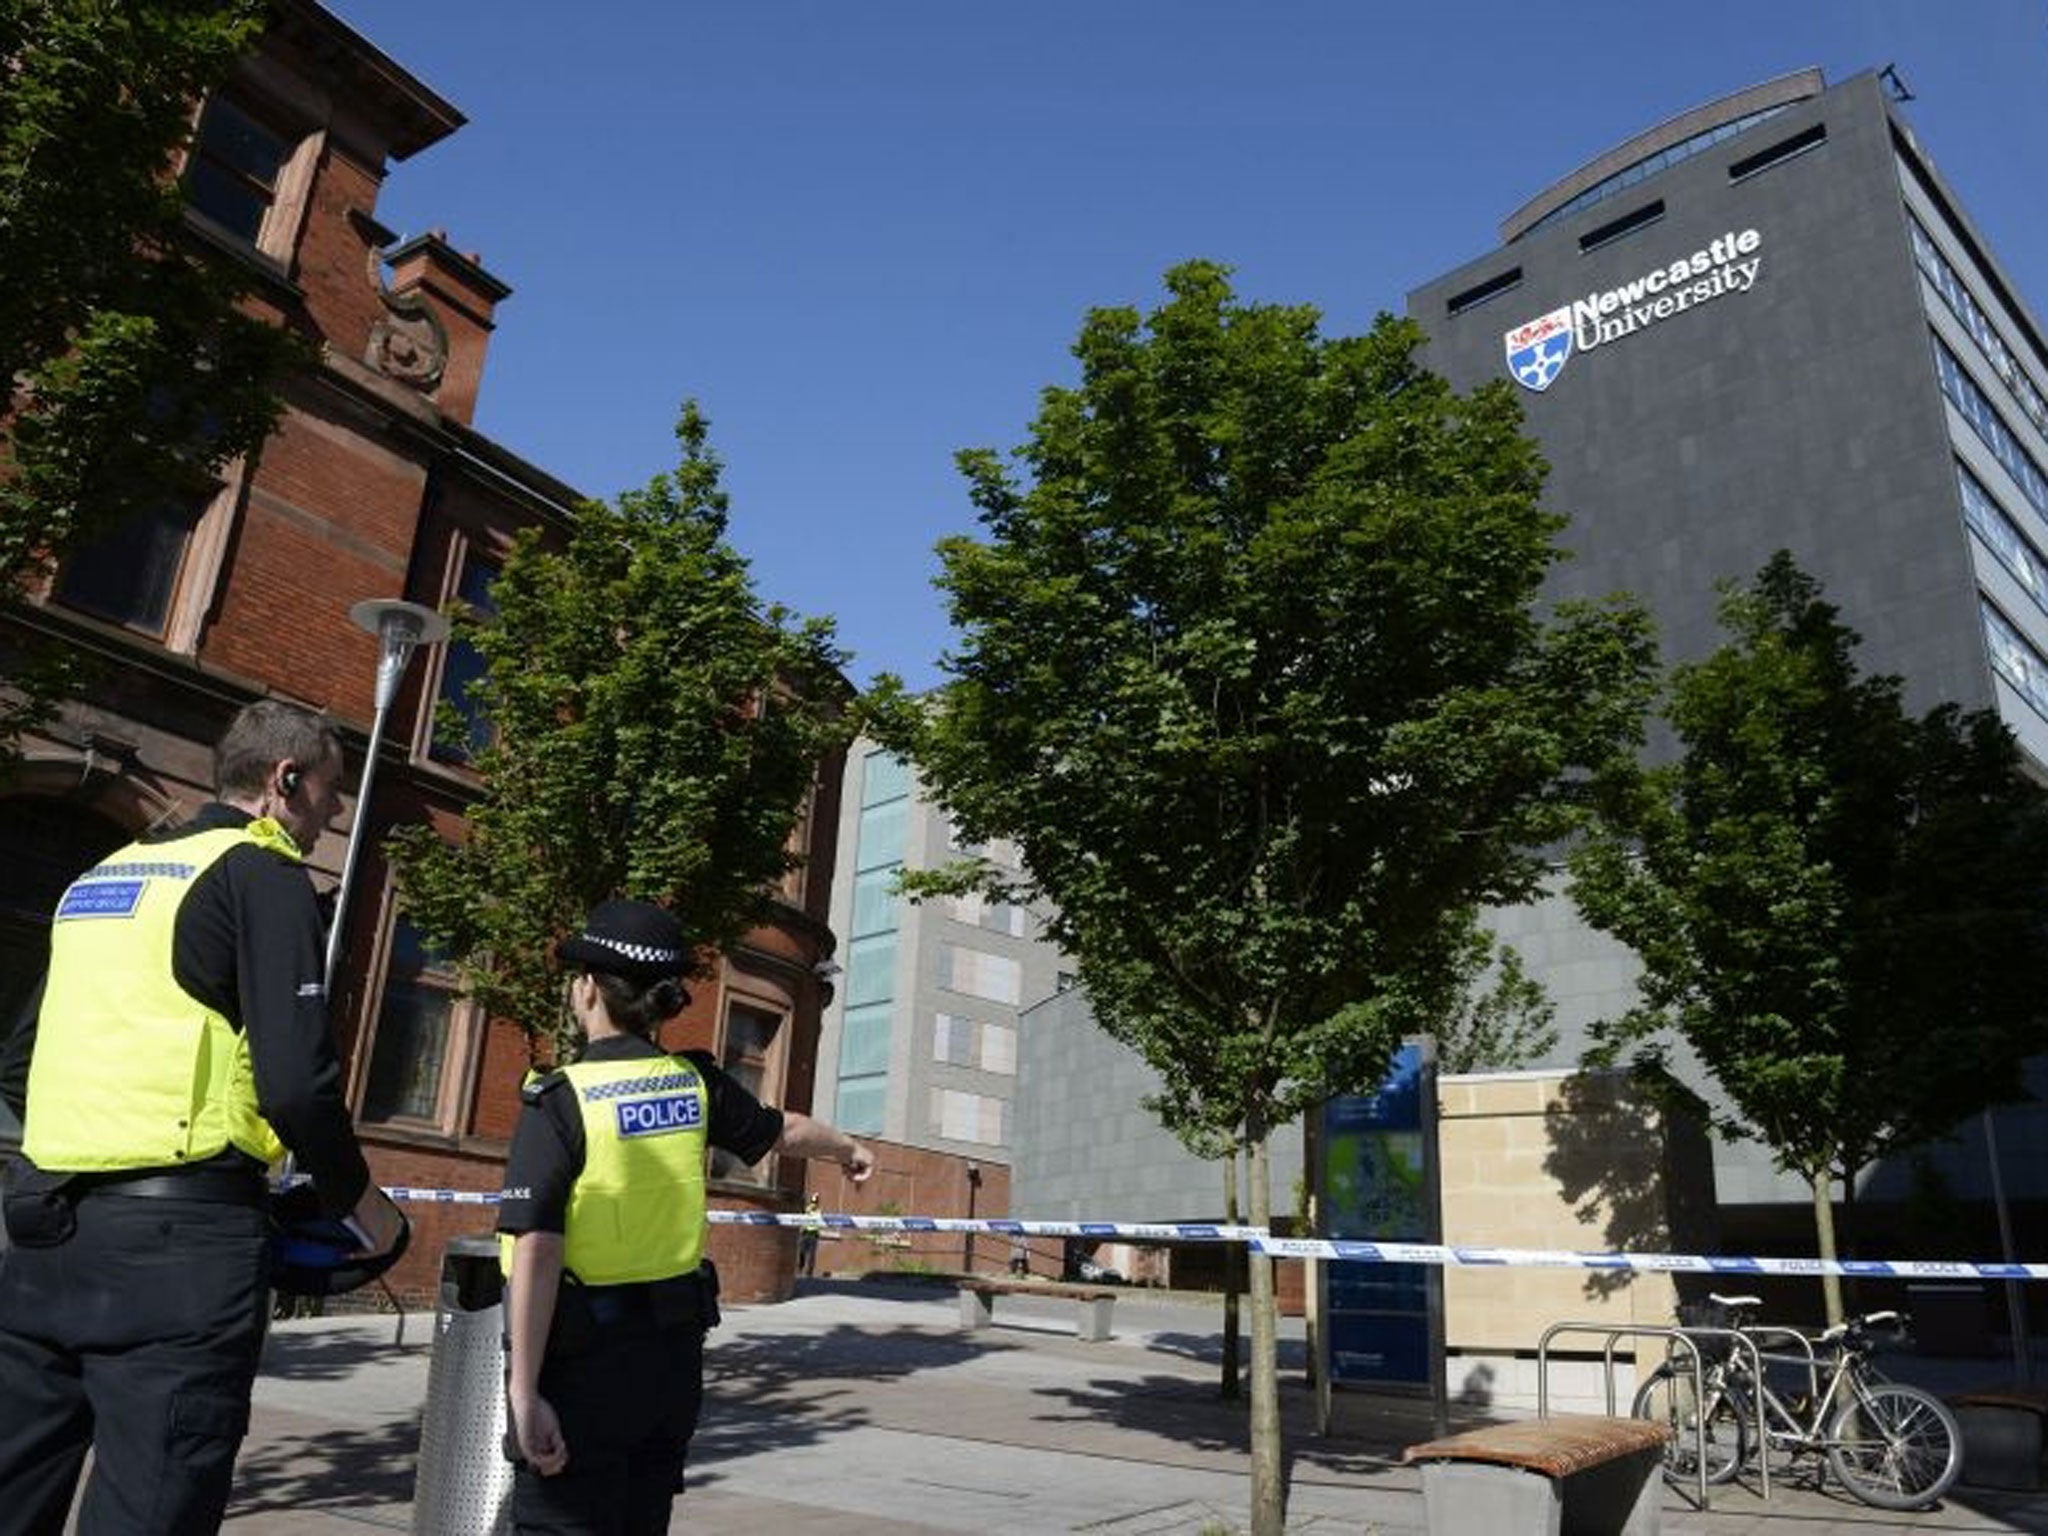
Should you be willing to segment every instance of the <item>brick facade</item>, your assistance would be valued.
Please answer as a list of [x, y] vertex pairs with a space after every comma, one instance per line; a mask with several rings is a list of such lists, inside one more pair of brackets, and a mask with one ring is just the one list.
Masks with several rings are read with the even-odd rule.
[[[19, 620], [108, 665], [50, 729], [25, 741], [26, 769], [0, 796], [0, 837], [29, 845], [60, 801], [78, 848], [50, 850], [47, 901], [22, 897], [0, 916], [0, 979], [7, 993], [36, 969], [46, 911], [97, 840], [110, 848], [209, 799], [210, 746], [240, 704], [271, 694], [329, 710], [349, 740], [349, 785], [358, 783], [373, 713], [376, 643], [347, 619], [356, 601], [397, 596], [440, 609], [451, 601], [467, 555], [499, 559], [519, 530], [565, 531], [578, 493], [471, 428], [498, 308], [511, 289], [439, 231], [400, 242], [374, 215], [389, 165], [429, 148], [462, 125], [459, 111], [311, 0], [282, 0], [269, 32], [224, 92], [279, 133], [289, 149], [273, 202], [253, 237], [231, 238], [194, 211], [193, 234], [251, 271], [251, 309], [318, 342], [320, 365], [288, 385], [283, 422], [257, 458], [234, 469], [189, 541], [166, 624], [113, 621], [40, 600]], [[422, 819], [455, 836], [477, 781], [427, 750], [444, 651], [418, 656], [390, 714], [346, 924], [331, 1014], [369, 1162], [383, 1184], [459, 1190], [496, 1190], [529, 1056], [522, 1031], [453, 1003], [436, 1054], [378, 1057], [380, 1031], [390, 1025], [397, 945], [390, 875], [376, 848], [386, 828]], [[719, 1049], [728, 1002], [737, 999], [782, 1019], [768, 1086], [777, 1102], [808, 1110], [825, 984], [815, 972], [834, 947], [826, 924], [840, 771], [821, 764], [817, 809], [805, 822], [806, 869], [785, 885], [780, 918], [749, 936], [672, 1029], [669, 1044]], [[488, 1207], [415, 1204], [413, 1250], [389, 1278], [409, 1303], [431, 1298], [448, 1238], [490, 1227]], [[795, 1239], [772, 1229], [722, 1229], [713, 1244], [736, 1298], [787, 1294]], [[718, 1203], [773, 1209], [800, 1208], [803, 1164], [790, 1162], [761, 1187], [720, 1185]], [[333, 885], [343, 862], [353, 804], [308, 859], [317, 884]]]

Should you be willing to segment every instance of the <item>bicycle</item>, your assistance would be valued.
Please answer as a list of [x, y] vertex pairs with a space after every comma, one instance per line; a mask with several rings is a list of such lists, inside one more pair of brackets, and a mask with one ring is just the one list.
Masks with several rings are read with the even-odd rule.
[[1792, 1330], [1755, 1327], [1744, 1320], [1762, 1305], [1757, 1297], [1714, 1295], [1709, 1300], [1720, 1310], [1720, 1329], [1744, 1334], [1771, 1333], [1798, 1338], [1807, 1351], [1803, 1356], [1759, 1351], [1762, 1363], [1799, 1367], [1808, 1387], [1786, 1400], [1765, 1380], [1755, 1379], [1742, 1350], [1713, 1347], [1713, 1329], [1704, 1329], [1701, 1379], [1697, 1388], [1691, 1369], [1667, 1360], [1638, 1390], [1631, 1410], [1636, 1416], [1670, 1424], [1675, 1434], [1666, 1449], [1666, 1476], [1676, 1481], [1694, 1477], [1703, 1458], [1709, 1484], [1733, 1479], [1757, 1448], [1750, 1445], [1762, 1403], [1765, 1451], [1820, 1454], [1847, 1491], [1871, 1507], [1904, 1511], [1932, 1505], [1952, 1486], [1962, 1469], [1962, 1436], [1954, 1416], [1938, 1398], [1918, 1388], [1884, 1379], [1869, 1362], [1879, 1328], [1903, 1328], [1906, 1318], [1894, 1311], [1873, 1312], [1831, 1327], [1813, 1341], [1833, 1352], [1824, 1370], [1809, 1341]]

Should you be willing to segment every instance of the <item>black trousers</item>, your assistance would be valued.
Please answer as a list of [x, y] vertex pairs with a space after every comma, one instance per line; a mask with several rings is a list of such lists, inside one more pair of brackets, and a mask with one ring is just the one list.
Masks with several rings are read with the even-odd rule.
[[53, 1536], [62, 1531], [88, 1446], [96, 1455], [80, 1511], [77, 1536], [203, 1536], [217, 1531], [224, 1516], [236, 1453], [248, 1426], [250, 1394], [265, 1328], [266, 1231], [261, 1210], [231, 1204], [93, 1193], [78, 1201], [76, 1232], [54, 1248], [10, 1248], [0, 1259], [0, 1536]]
[[515, 1472], [512, 1509], [517, 1536], [661, 1536], [668, 1530], [672, 1500], [681, 1487], [686, 1454], [701, 1406], [703, 1328], [695, 1321], [660, 1325], [644, 1316], [599, 1328], [587, 1345], [566, 1356], [550, 1355], [543, 1365], [538, 1388], [556, 1411], [567, 1452], [567, 1464], [559, 1474], [543, 1478], [522, 1463]]

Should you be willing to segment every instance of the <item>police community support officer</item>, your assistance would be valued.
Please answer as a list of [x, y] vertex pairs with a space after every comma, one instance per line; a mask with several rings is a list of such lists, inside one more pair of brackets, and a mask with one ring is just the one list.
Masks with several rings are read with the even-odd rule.
[[322, 919], [300, 857], [336, 815], [343, 764], [338, 737], [315, 715], [266, 700], [242, 709], [215, 750], [217, 799], [184, 826], [121, 849], [70, 885], [53, 916], [50, 968], [0, 1063], [0, 1093], [24, 1120], [23, 1157], [11, 1170], [6, 1206], [11, 1248], [0, 1260], [0, 1534], [18, 1536], [61, 1531], [88, 1444], [96, 1457], [79, 1515], [79, 1536], [181, 1536], [220, 1527], [265, 1324], [265, 1168], [290, 1148], [330, 1214], [352, 1218], [373, 1253], [391, 1248], [404, 1220], [372, 1182], [354, 1136], [326, 1016]]
[[670, 1055], [656, 1043], [657, 1030], [688, 1001], [679, 979], [688, 958], [682, 929], [668, 912], [642, 901], [612, 900], [594, 907], [580, 933], [562, 941], [557, 951], [571, 973], [568, 1002], [589, 1043], [582, 1059], [528, 1084], [507, 1167], [499, 1225], [508, 1259], [509, 1408], [519, 1457], [512, 1501], [518, 1533], [665, 1533], [700, 1406], [703, 1331], [715, 1317], [715, 1288], [704, 1269], [706, 1148], [715, 1145], [752, 1164], [769, 1152], [836, 1159], [860, 1182], [873, 1170], [869, 1150], [820, 1120], [763, 1106], [701, 1052]]

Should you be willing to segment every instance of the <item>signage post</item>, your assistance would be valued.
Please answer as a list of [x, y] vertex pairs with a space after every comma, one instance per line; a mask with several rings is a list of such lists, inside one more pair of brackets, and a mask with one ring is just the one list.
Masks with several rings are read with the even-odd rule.
[[[1434, 1041], [1413, 1037], [1395, 1054], [1384, 1082], [1374, 1094], [1336, 1096], [1323, 1105], [1315, 1169], [1323, 1236], [1332, 1240], [1432, 1242], [1441, 1241]], [[1333, 1385], [1430, 1392], [1440, 1433], [1446, 1420], [1442, 1275], [1438, 1266], [1334, 1260], [1319, 1267], [1319, 1378]]]

